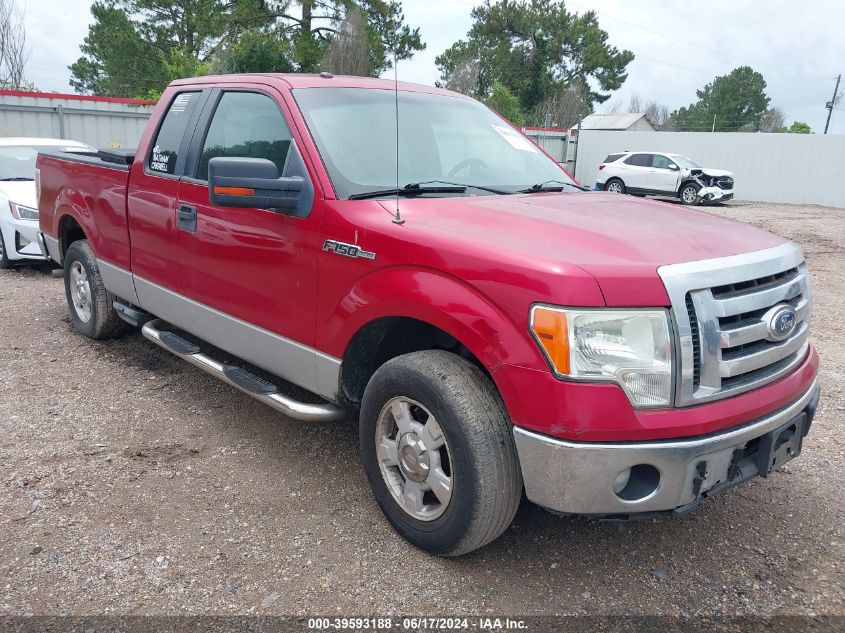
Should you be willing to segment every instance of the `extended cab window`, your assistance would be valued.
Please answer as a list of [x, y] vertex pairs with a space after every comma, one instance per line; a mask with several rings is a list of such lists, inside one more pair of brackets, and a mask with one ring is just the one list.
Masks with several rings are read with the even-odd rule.
[[148, 168], [152, 171], [172, 175], [177, 174], [177, 167], [180, 171], [185, 158], [179, 155], [189, 120], [199, 100], [200, 91], [178, 93], [174, 98], [165, 114], [154, 143], [148, 161]]
[[197, 175], [199, 180], [207, 180], [209, 160], [216, 157], [244, 157], [268, 159], [275, 163], [281, 176], [292, 138], [288, 127], [275, 101], [267, 95], [247, 92], [227, 92], [222, 95], [211, 122], [204, 142]]

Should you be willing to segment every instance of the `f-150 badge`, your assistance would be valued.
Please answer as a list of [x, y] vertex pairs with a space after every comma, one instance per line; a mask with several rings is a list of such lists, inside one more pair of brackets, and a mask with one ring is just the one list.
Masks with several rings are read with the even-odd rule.
[[333, 240], [325, 240], [322, 250], [352, 258], [363, 258], [371, 260], [375, 260], [376, 254], [373, 252], [367, 251], [362, 249], [356, 245], [340, 242]]

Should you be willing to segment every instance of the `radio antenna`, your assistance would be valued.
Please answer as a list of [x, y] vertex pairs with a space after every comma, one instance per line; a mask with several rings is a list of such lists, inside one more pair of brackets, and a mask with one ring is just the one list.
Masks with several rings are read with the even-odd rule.
[[399, 110], [398, 87], [398, 61], [396, 49], [394, 48], [393, 54], [394, 58], [394, 98], [395, 112], [396, 134], [396, 187], [397, 193], [395, 197], [395, 212], [393, 222], [397, 224], [403, 224], [404, 220], [401, 216], [399, 204], [399, 196], [398, 192], [400, 184], [399, 168], [400, 162], [399, 149], [400, 145], [399, 138]]

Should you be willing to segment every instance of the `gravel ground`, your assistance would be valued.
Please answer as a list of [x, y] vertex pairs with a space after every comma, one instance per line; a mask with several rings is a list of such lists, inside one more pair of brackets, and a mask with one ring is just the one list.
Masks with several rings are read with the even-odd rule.
[[794, 239], [804, 247], [812, 271], [815, 297], [814, 339], [822, 359], [823, 398], [803, 455], [769, 480], [758, 479], [722, 495], [686, 518], [619, 524], [556, 517], [525, 503], [512, 527], [496, 543], [460, 559], [442, 560], [412, 548], [393, 532], [374, 503], [358, 461], [354, 422], [317, 425], [291, 421], [146, 342], [137, 332], [107, 343], [93, 342], [73, 333], [61, 283], [47, 268], [0, 271], [0, 615], [53, 614], [477, 614], [845, 615], [845, 521], [843, 449], [845, 332], [841, 293], [845, 287], [845, 211], [826, 208], [733, 203], [714, 212], [745, 220]]

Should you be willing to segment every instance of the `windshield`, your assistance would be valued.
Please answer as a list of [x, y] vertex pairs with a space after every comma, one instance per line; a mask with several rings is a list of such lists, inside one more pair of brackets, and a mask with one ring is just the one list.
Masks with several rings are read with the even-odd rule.
[[682, 155], [670, 155], [671, 159], [682, 168], [689, 169], [700, 168], [700, 166], [696, 163], [690, 159]]
[[[476, 101], [440, 95], [399, 91], [399, 187], [410, 183], [447, 182], [468, 186], [468, 195], [493, 195], [489, 192], [471, 187], [484, 187], [511, 193], [545, 181], [574, 182], [563, 170], [532, 143], [494, 113]], [[352, 88], [311, 88], [294, 90], [294, 94], [329, 173], [338, 196], [342, 198], [382, 189], [394, 189], [397, 185], [396, 95], [393, 91]]]
[[87, 152], [96, 152], [93, 148], [86, 148], [86, 146], [70, 147], [43, 145], [45, 146], [0, 146], [0, 180], [34, 180], [37, 155], [39, 151], [46, 152], [50, 151]]

